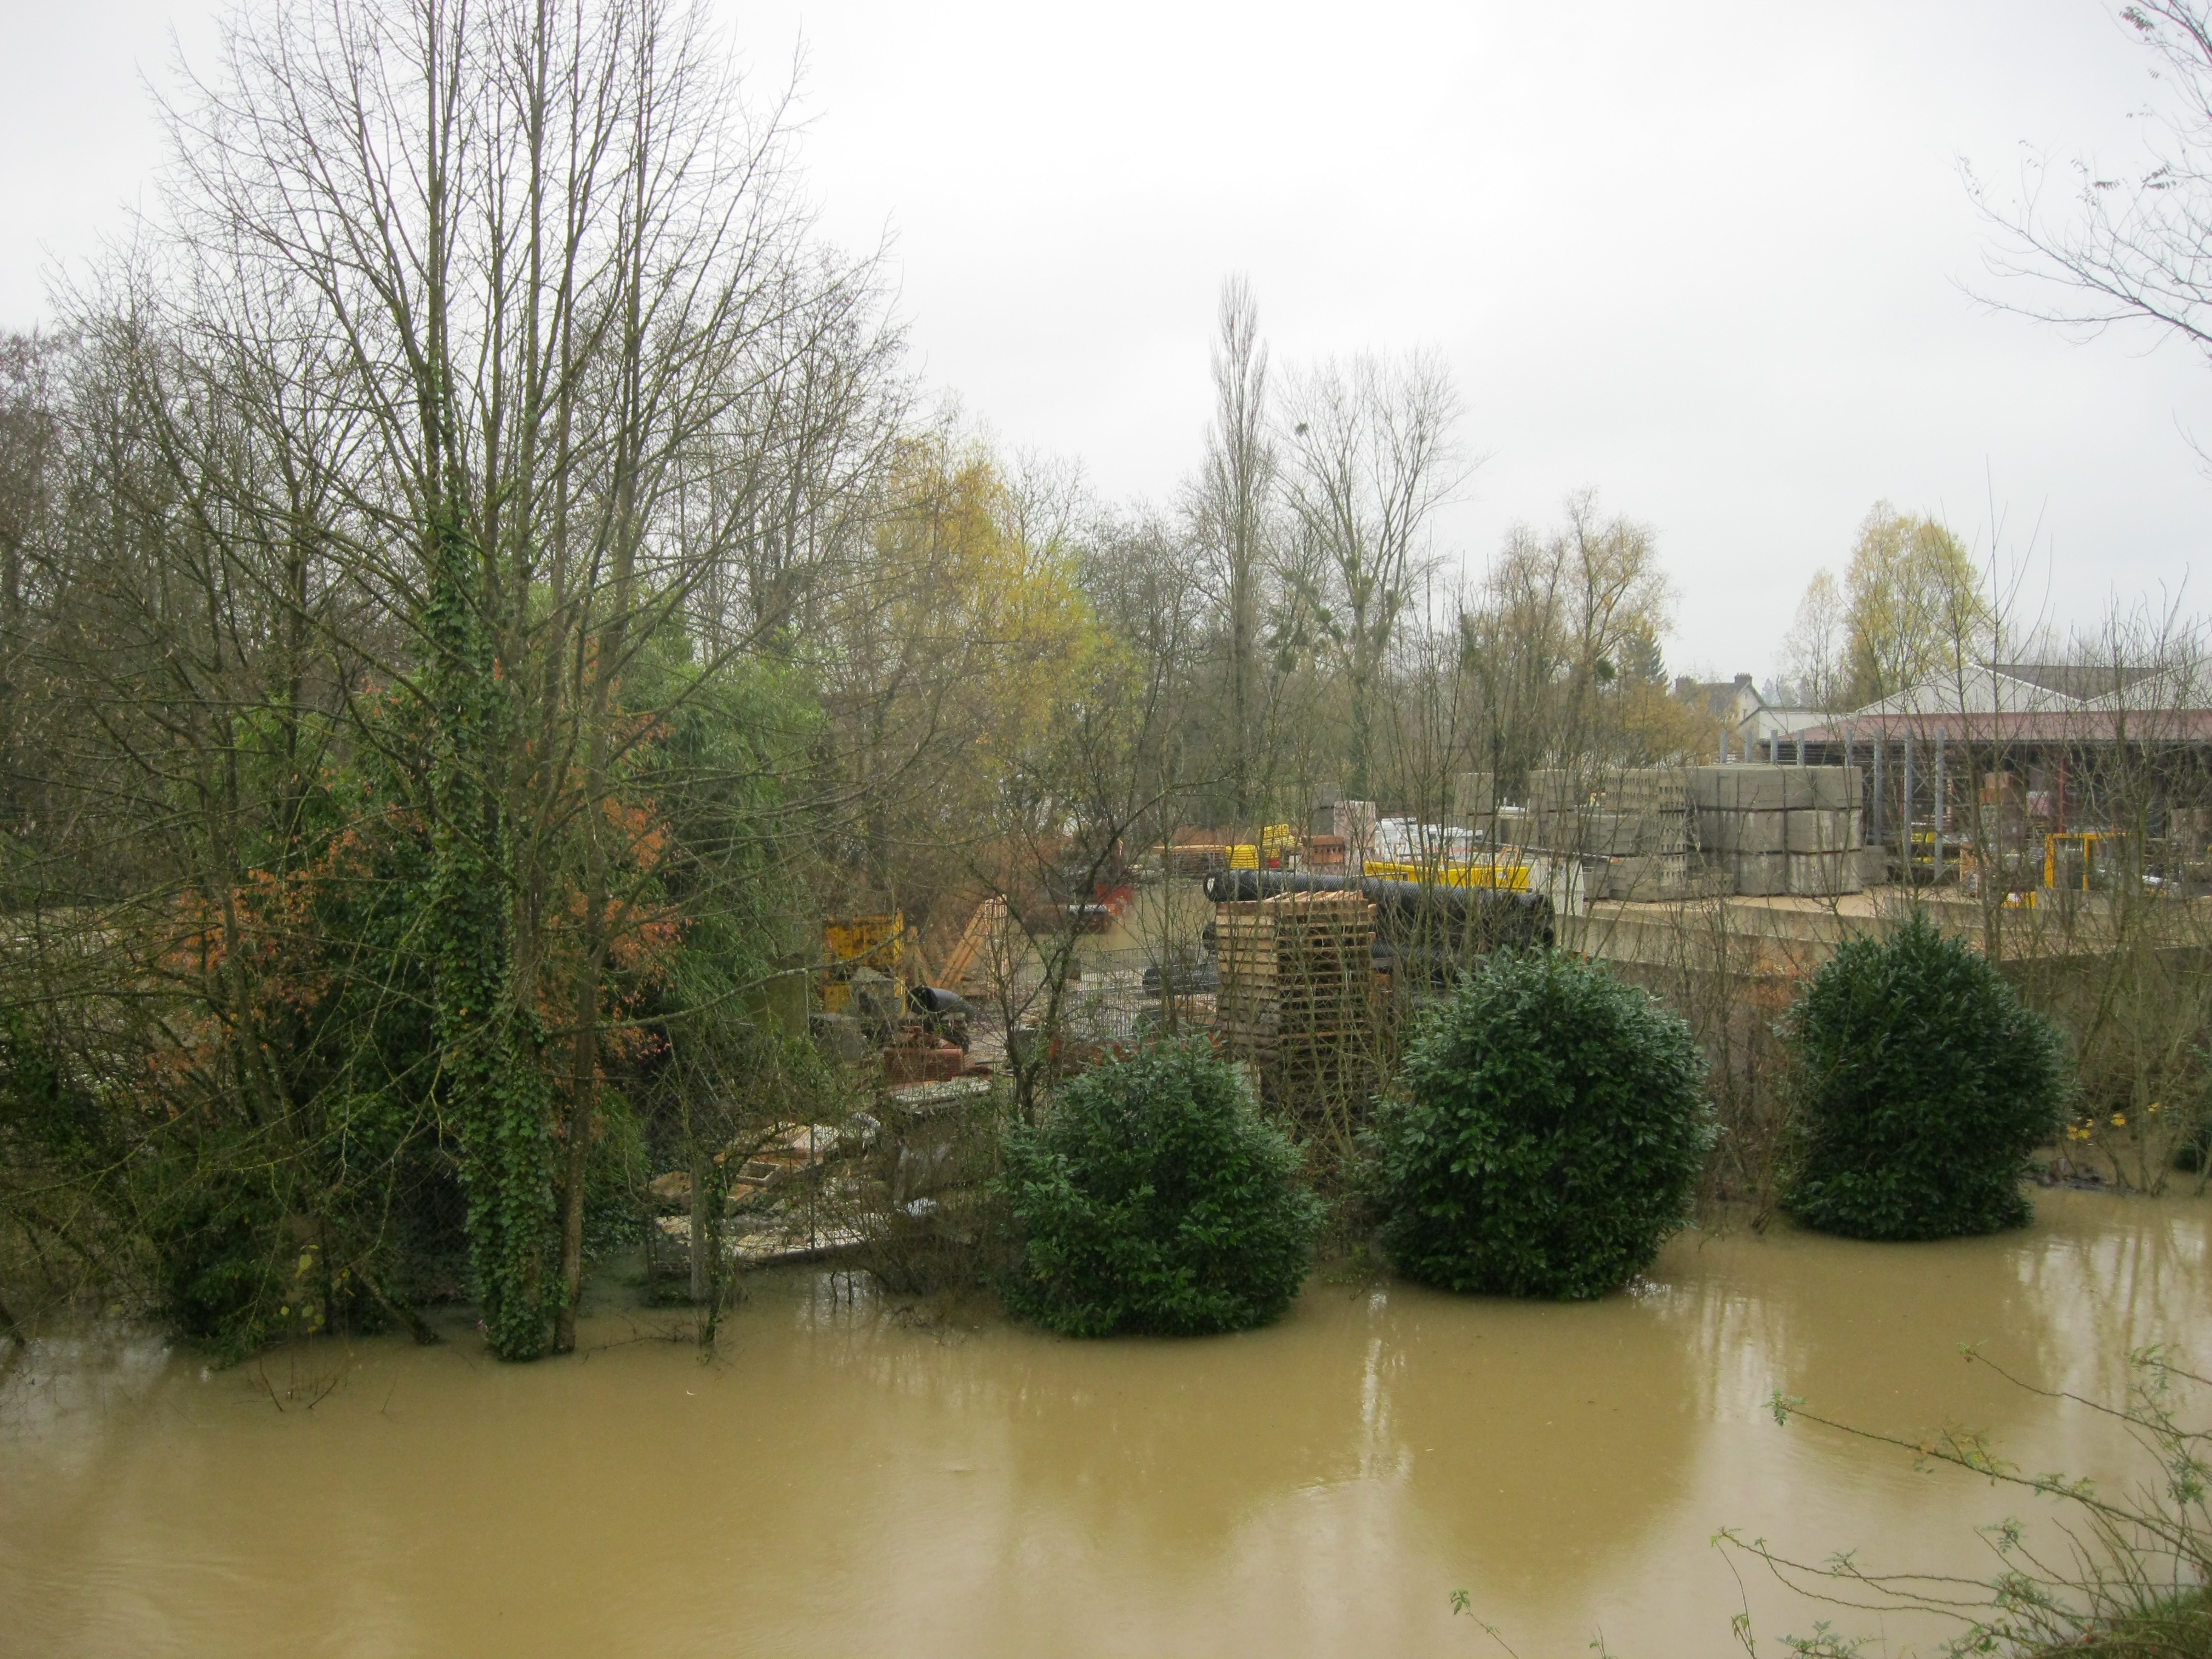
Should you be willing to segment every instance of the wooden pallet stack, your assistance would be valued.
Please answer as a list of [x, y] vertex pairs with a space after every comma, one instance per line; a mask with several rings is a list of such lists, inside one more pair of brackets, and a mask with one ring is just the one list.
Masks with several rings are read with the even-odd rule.
[[1223, 1048], [1233, 1057], [1258, 1060], [1273, 1050], [1277, 1026], [1273, 931], [1275, 912], [1265, 900], [1221, 902], [1214, 908], [1218, 975], [1216, 1006], [1216, 1030]]
[[1358, 893], [1321, 892], [1280, 895], [1261, 902], [1273, 913], [1273, 945], [1279, 1039], [1311, 1042], [1365, 1036], [1370, 1022], [1376, 908]]
[[1279, 897], [1275, 936], [1279, 1029], [1272, 1093], [1273, 1104], [1289, 1118], [1302, 1138], [1323, 1143], [1335, 1158], [1347, 1154], [1372, 1092], [1376, 908], [1359, 895], [1316, 894]]
[[1375, 907], [1357, 892], [1292, 893], [1216, 906], [1216, 930], [1220, 973], [1216, 1027], [1230, 1055], [1251, 1060], [1257, 1071], [1263, 1103], [1289, 1116], [1304, 1134], [1345, 1137], [1370, 1091], [1375, 994], [1372, 955], [1376, 933]]

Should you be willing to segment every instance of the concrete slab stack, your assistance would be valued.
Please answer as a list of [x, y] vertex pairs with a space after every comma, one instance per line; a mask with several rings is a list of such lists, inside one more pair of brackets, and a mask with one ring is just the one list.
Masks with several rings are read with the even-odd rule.
[[1526, 816], [1520, 828], [1527, 845], [1564, 855], [1573, 855], [1580, 847], [1590, 798], [1587, 778], [1571, 769], [1538, 769], [1528, 773], [1523, 793]]
[[1651, 767], [1620, 770], [1600, 776], [1601, 811], [1593, 816], [1609, 820], [1612, 827], [1604, 854], [1608, 858], [1605, 893], [1607, 897], [1643, 900], [1675, 896], [1686, 890], [1688, 852], [1693, 836], [1690, 809], [1688, 768]]
[[1488, 772], [1473, 772], [1456, 775], [1454, 779], [1452, 811], [1448, 822], [1450, 827], [1486, 830], [1497, 811], [1494, 775]]
[[1310, 834], [1340, 839], [1344, 844], [1346, 858], [1356, 864], [1371, 855], [1378, 817], [1376, 804], [1367, 800], [1334, 799], [1318, 805], [1311, 818]]
[[1675, 896], [1686, 890], [1687, 855], [1692, 839], [1687, 768], [1656, 767], [1607, 771], [1589, 768], [1537, 769], [1528, 775], [1521, 806], [1497, 806], [1489, 774], [1464, 774], [1455, 781], [1455, 807], [1472, 823], [1488, 807], [1487, 831], [1500, 843], [1542, 852], [1578, 867], [1580, 886], [1593, 896], [1644, 900]]
[[1693, 768], [1690, 787], [1698, 842], [1709, 866], [1725, 872], [1738, 895], [1829, 896], [1862, 890], [1863, 828], [1859, 806], [1862, 775], [1858, 768], [1772, 766], [1754, 763]]

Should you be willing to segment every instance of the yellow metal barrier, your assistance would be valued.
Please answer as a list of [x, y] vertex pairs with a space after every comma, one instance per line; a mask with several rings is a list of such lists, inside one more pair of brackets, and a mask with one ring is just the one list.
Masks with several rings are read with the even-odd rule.
[[[2076, 831], [2046, 834], [2044, 887], [2055, 890], [2061, 885], [2059, 866], [2061, 852], [2080, 853], [2080, 890], [2089, 891], [2094, 878], [2109, 884], [2118, 873], [2119, 866], [2127, 855], [2127, 844], [2130, 838], [2124, 832]], [[2070, 888], [2075, 884], [2070, 878], [2063, 884]]]
[[1526, 861], [1503, 861], [1466, 865], [1425, 866], [1406, 861], [1368, 861], [1364, 865], [1364, 874], [1380, 878], [1407, 881], [1430, 885], [1524, 892], [1529, 890], [1531, 871]]

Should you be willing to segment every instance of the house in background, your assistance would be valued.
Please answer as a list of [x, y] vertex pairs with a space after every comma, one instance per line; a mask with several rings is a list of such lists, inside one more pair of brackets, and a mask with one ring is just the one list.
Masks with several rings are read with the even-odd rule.
[[1750, 673], [1738, 673], [1732, 681], [1705, 683], [1684, 676], [1676, 679], [1673, 695], [1711, 724], [1715, 732], [1714, 745], [1732, 759], [1747, 757], [1753, 746], [1820, 725], [1829, 717], [1820, 710], [1771, 704], [1757, 688]]

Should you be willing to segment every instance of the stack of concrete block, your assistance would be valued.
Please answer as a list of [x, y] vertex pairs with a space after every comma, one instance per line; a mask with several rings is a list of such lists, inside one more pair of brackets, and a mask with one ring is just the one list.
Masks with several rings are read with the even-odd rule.
[[1799, 769], [1812, 782], [1812, 805], [1790, 809], [1787, 833], [1790, 891], [1799, 896], [1828, 897], [1861, 891], [1863, 887], [1863, 775], [1858, 767], [1825, 766]]
[[1580, 864], [1584, 890], [1595, 896], [1643, 900], [1676, 896], [1685, 890], [1690, 831], [1687, 769], [1661, 767], [1609, 772], [1586, 768], [1539, 769], [1529, 774], [1521, 807], [1496, 807], [1488, 774], [1463, 774], [1455, 782], [1455, 806], [1469, 823], [1487, 805], [1491, 831], [1500, 843], [1537, 850]]
[[1378, 813], [1373, 801], [1332, 799], [1318, 805], [1310, 822], [1310, 834], [1341, 839], [1346, 859], [1356, 864], [1372, 855]]
[[1588, 767], [1537, 769], [1528, 775], [1521, 806], [1498, 805], [1492, 774], [1462, 774], [1455, 779], [1454, 816], [1498, 843], [1534, 850], [1580, 864], [1584, 890], [1594, 896], [1644, 900], [1675, 896], [1685, 891], [1692, 834], [1688, 793], [1689, 769], [1663, 766], [1612, 771]]
[[1678, 767], [1652, 767], [1627, 769], [1601, 775], [1599, 781], [1602, 808], [1590, 814], [1593, 822], [1605, 826], [1607, 897], [1626, 899], [1654, 899], [1674, 896], [1686, 890], [1691, 830], [1688, 769]]
[[1649, 840], [1649, 827], [1639, 815], [1594, 809], [1583, 814], [1578, 826], [1575, 849], [1587, 857], [1634, 856], [1644, 852]]
[[1700, 845], [1709, 865], [1726, 872], [1737, 894], [1745, 896], [1794, 895], [1831, 897], [1861, 890], [1863, 832], [1859, 802], [1862, 775], [1858, 768], [1771, 766], [1753, 763], [1695, 768], [1690, 781]]
[[1448, 826], [1487, 832], [1492, 829], [1497, 810], [1494, 774], [1487, 772], [1458, 774], [1454, 777], [1452, 810]]
[[1686, 891], [1687, 877], [1686, 857], [1681, 854], [1639, 854], [1614, 857], [1606, 861], [1606, 884], [1603, 894], [1607, 898], [1644, 902], [1678, 897]]
[[1554, 768], [1531, 770], [1524, 790], [1527, 817], [1522, 827], [1529, 845], [1565, 855], [1573, 855], [1580, 847], [1591, 794], [1584, 775], [1572, 769]]

